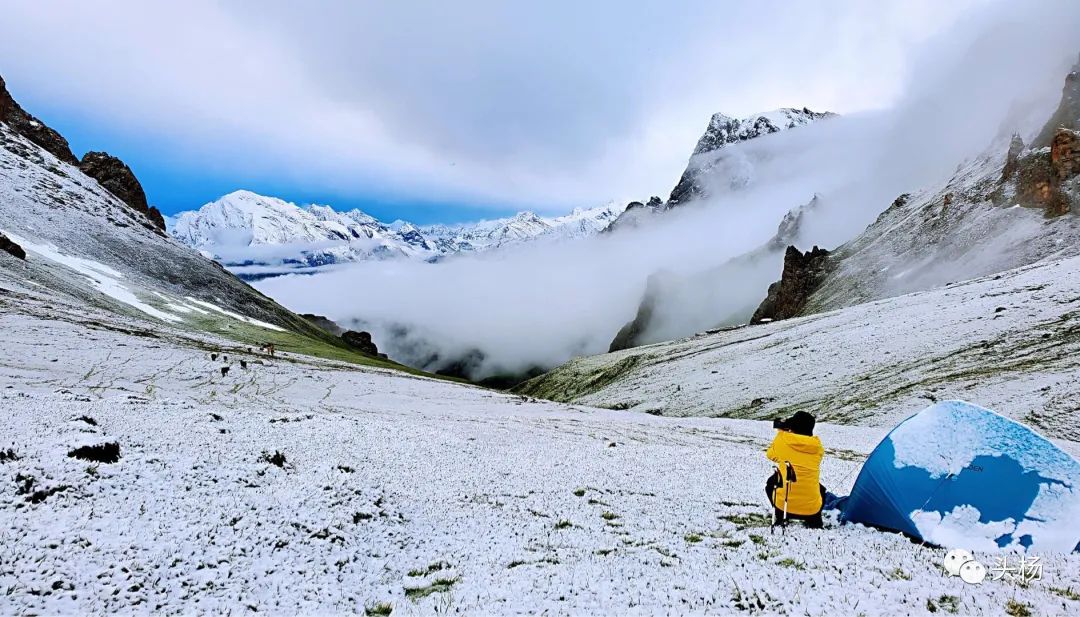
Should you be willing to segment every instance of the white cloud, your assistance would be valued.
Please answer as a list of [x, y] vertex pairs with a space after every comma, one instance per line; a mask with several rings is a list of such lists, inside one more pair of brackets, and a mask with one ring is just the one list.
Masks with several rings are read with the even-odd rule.
[[548, 2], [531, 5], [493, 1], [378, 3], [211, 2], [159, 3], [120, 0], [104, 3], [6, 2], [0, 36], [5, 75], [13, 89], [116, 131], [153, 140], [173, 158], [219, 170], [259, 174], [313, 189], [510, 204], [575, 205], [668, 192], [711, 112], [743, 114], [784, 105], [846, 111], [887, 105], [895, 97], [912, 48], [947, 25], [976, 0], [942, 3], [929, 0], [865, 3], [852, 0], [821, 3], [693, 1], [676, 7], [666, 2]]

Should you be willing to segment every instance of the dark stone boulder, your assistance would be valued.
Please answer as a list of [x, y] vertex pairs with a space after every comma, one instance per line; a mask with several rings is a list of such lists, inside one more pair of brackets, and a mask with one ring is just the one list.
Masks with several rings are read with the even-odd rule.
[[778, 320], [799, 316], [805, 307], [809, 298], [821, 283], [829, 251], [815, 247], [805, 253], [801, 252], [794, 246], [788, 246], [785, 253], [784, 264], [781, 279], [769, 286], [767, 296], [752, 316], [751, 323], [760, 323], [766, 320]]
[[5, 235], [0, 232], [0, 249], [19, 259], [24, 260], [26, 259], [26, 254], [24, 249]]
[[361, 353], [375, 357], [380, 357], [378, 349], [376, 345], [372, 340], [371, 334], [365, 331], [355, 331], [349, 330], [341, 334], [341, 338], [348, 346]]
[[72, 152], [66, 139], [56, 131], [22, 109], [7, 90], [4, 80], [0, 76], [0, 120], [8, 125], [13, 131], [46, 150], [62, 161], [74, 165], [78, 165], [78, 160]]
[[164, 218], [157, 208], [149, 206], [142, 186], [130, 168], [123, 161], [105, 152], [92, 152], [85, 153], [78, 166], [82, 172], [98, 181], [100, 185], [134, 210], [142, 214], [160, 231], [164, 231], [165, 226]]

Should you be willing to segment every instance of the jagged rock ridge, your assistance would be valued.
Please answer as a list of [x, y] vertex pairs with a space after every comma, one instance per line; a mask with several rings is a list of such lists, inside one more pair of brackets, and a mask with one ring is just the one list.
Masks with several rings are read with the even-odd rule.
[[0, 122], [6, 123], [12, 131], [41, 147], [61, 161], [78, 167], [87, 175], [93, 178], [127, 205], [147, 218], [156, 230], [164, 232], [166, 222], [157, 208], [149, 206], [141, 185], [130, 168], [119, 159], [103, 152], [88, 152], [80, 162], [72, 152], [66, 138], [21, 108], [7, 90], [4, 80], [0, 76]]
[[750, 140], [792, 129], [838, 115], [831, 112], [815, 112], [808, 109], [783, 108], [740, 119], [735, 119], [721, 113], [714, 114], [694, 149], [687, 166], [666, 202], [654, 196], [647, 203], [633, 202], [612, 222], [607, 231], [613, 231], [637, 227], [655, 215], [687, 203], [710, 197], [709, 185], [728, 185], [734, 189], [746, 186], [746, 179], [738, 177], [722, 178], [721, 167], [724, 151], [728, 148]]
[[97, 180], [100, 184], [133, 209], [147, 217], [157, 230], [164, 232], [165, 222], [161, 212], [148, 204], [143, 188], [131, 169], [121, 160], [105, 152], [90, 151], [86, 153], [78, 164], [80, 171]]
[[785, 253], [783, 270], [780, 280], [770, 285], [765, 299], [752, 316], [751, 323], [759, 323], [766, 320], [786, 319], [800, 314], [809, 298], [819, 285], [829, 252], [816, 246], [804, 253], [799, 251], [795, 246], [788, 246]]
[[707, 196], [707, 188], [701, 179], [712, 169], [714, 161], [702, 156], [710, 154], [730, 145], [805, 125], [822, 119], [837, 116], [830, 112], [814, 112], [806, 108], [801, 109], [784, 108], [770, 112], [762, 113], [742, 119], [735, 119], [720, 113], [714, 114], [705, 132], [698, 142], [692, 154], [690, 163], [671, 193], [667, 203], [668, 208]]
[[6, 123], [13, 131], [40, 146], [60, 160], [73, 165], [78, 165], [78, 160], [72, 152], [66, 139], [57, 132], [21, 108], [8, 91], [1, 75], [0, 78], [0, 122]]

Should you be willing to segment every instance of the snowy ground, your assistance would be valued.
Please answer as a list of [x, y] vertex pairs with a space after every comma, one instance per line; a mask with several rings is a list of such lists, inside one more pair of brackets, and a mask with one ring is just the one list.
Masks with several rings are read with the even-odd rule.
[[[848, 525], [770, 535], [761, 486], [769, 468], [762, 453], [773, 432], [765, 422], [655, 416], [548, 403], [428, 379], [295, 356], [264, 360], [233, 344], [69, 304], [30, 286], [0, 291], [0, 549], [0, 614], [224, 610], [267, 613], [361, 612], [388, 602], [394, 614], [542, 612], [559, 614], [754, 613], [812, 614], [1003, 613], [1008, 606], [1027, 606], [1036, 614], [1074, 614], [1080, 606], [1080, 555], [1044, 557], [1044, 579], [1028, 586], [988, 581], [974, 587], [940, 574], [941, 551], [913, 544], [902, 537]], [[823, 471], [825, 484], [846, 493], [862, 459], [886, 429], [825, 425], [819, 430], [829, 451]], [[121, 458], [115, 463], [94, 463], [67, 456], [77, 446], [118, 443]]]

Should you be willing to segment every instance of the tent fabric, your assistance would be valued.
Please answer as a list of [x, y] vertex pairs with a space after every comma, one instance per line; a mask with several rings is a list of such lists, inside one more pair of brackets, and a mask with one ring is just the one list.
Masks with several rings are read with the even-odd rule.
[[860, 523], [897, 531], [935, 545], [976, 551], [1025, 550], [1036, 552], [1068, 552], [1080, 547], [1080, 463], [1028, 427], [979, 406], [960, 401], [942, 401], [900, 422], [869, 455], [843, 508], [840, 521]]

